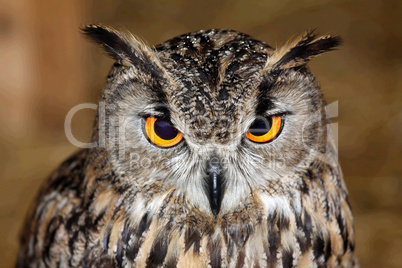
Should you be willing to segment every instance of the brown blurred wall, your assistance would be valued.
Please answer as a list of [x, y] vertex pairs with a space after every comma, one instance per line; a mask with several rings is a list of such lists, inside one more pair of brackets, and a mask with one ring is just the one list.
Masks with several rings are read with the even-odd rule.
[[[24, 0], [14, 1], [0, 0], [0, 228], [0, 267], [12, 267], [18, 245], [17, 237], [24, 215], [40, 184], [59, 163], [76, 149], [65, 137], [63, 125], [66, 114], [77, 103], [96, 102], [112, 61], [103, 56], [100, 50], [80, 36], [78, 28], [85, 23], [99, 22], [127, 28], [152, 44], [157, 44], [176, 35], [195, 30], [211, 28], [231, 28], [245, 32], [273, 46], [283, 43], [291, 36], [315, 27], [320, 32], [338, 34], [344, 38], [345, 44], [339, 51], [329, 53], [313, 61], [310, 66], [321, 85], [328, 102], [338, 101], [339, 146], [340, 158], [354, 211], [357, 236], [357, 250], [362, 267], [400, 267], [402, 263], [402, 200], [401, 195], [402, 101], [401, 86], [402, 62], [401, 41], [402, 37], [401, 22], [402, 1], [341, 1], [237, 1], [187, 1], [183, 0], [163, 1], [88, 1]], [[73, 134], [84, 142], [89, 139], [94, 112], [90, 110], [78, 112], [73, 122]]]

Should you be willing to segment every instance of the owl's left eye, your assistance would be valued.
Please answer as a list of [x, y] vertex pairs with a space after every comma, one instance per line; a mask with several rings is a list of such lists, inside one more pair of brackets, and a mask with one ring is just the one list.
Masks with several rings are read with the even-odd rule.
[[168, 122], [158, 118], [152, 117], [148, 117], [145, 122], [145, 126], [144, 127], [146, 135], [150, 142], [158, 146], [168, 148], [166, 147], [171, 147], [177, 144], [181, 141], [183, 137], [181, 133]]
[[280, 133], [283, 124], [283, 120], [281, 116], [277, 115], [267, 118], [260, 118], [255, 120], [250, 127], [248, 132], [246, 133], [246, 137], [250, 140], [257, 143], [265, 143], [274, 140]]

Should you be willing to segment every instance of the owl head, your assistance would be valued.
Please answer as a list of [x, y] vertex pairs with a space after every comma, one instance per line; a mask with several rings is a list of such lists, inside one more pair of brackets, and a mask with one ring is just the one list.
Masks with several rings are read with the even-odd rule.
[[170, 192], [183, 201], [187, 209], [195, 209], [207, 215], [223, 215], [252, 199], [256, 191], [264, 191], [272, 195], [282, 195], [287, 189], [298, 186], [300, 178], [317, 159], [317, 154], [325, 154], [328, 142], [327, 119], [324, 100], [318, 84], [306, 66], [310, 59], [334, 48], [340, 43], [339, 37], [324, 36], [318, 37], [312, 30], [275, 49], [245, 34], [230, 30], [213, 30], [193, 32], [169, 40], [155, 47], [151, 47], [128, 32], [100, 25], [88, 25], [82, 31], [93, 40], [101, 45], [116, 62], [110, 72], [100, 100], [93, 140], [97, 145], [92, 154], [102, 154], [111, 167], [118, 182], [136, 188], [149, 189], [142, 194], [155, 196], [162, 193]]

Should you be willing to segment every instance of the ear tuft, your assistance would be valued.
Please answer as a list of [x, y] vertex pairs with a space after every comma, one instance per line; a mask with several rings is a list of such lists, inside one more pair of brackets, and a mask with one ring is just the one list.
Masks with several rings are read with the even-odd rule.
[[325, 52], [333, 50], [342, 43], [341, 37], [337, 36], [332, 37], [328, 35], [318, 37], [313, 30], [307, 32], [295, 39], [286, 43], [282, 48], [278, 49], [268, 58], [265, 70], [276, 70], [293, 68], [307, 64], [309, 60]]
[[99, 44], [103, 47], [110, 57], [118, 61], [121, 61], [129, 59], [131, 54], [132, 54], [132, 50], [128, 38], [118, 31], [110, 27], [101, 25], [95, 25], [91, 24], [81, 28], [83, 34], [90, 38], [93, 41]]
[[153, 63], [158, 65], [157, 61], [158, 61], [154, 51], [147, 45], [134, 36], [129, 32], [125, 30], [118, 30], [111, 27], [98, 24], [91, 24], [81, 28], [83, 34], [102, 46], [109, 55], [114, 59], [125, 65], [129, 64], [136, 65], [151, 64]]

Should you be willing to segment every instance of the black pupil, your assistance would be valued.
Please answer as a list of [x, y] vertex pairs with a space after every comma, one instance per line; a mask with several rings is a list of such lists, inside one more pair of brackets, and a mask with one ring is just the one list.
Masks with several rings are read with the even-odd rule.
[[176, 137], [178, 133], [178, 131], [168, 122], [159, 119], [155, 121], [154, 126], [155, 133], [161, 138], [166, 140], [170, 140]]
[[250, 127], [249, 130], [250, 133], [255, 136], [261, 136], [267, 133], [268, 133], [271, 128], [272, 122], [272, 118], [268, 118], [270, 119], [256, 119]]

